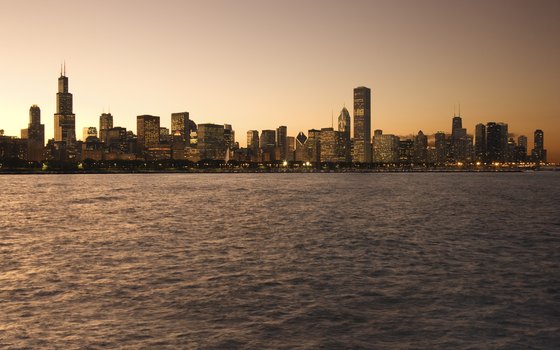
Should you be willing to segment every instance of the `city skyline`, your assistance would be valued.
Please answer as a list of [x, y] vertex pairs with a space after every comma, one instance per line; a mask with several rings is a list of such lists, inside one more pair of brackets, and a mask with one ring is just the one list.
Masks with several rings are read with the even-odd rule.
[[[30, 4], [1, 3], [6, 63], [0, 69], [4, 77], [0, 97], [0, 128], [15, 136], [24, 128], [29, 106], [36, 104], [41, 108], [46, 140], [55, 135], [50, 117], [55, 113], [52, 77], [65, 58], [73, 95], [77, 134], [85, 127], [98, 126], [100, 113], [110, 111], [117, 125], [134, 131], [137, 115], [148, 114], [162, 116], [162, 126], [170, 127], [170, 113], [187, 110], [197, 123], [233, 124], [244, 147], [244, 132], [288, 125], [288, 136], [296, 136], [299, 131], [330, 126], [332, 113], [353, 104], [352, 88], [363, 85], [371, 88], [371, 132], [377, 129], [397, 135], [415, 135], [420, 130], [429, 135], [442, 131], [449, 132], [449, 120], [454, 105], [461, 103], [463, 124], [472, 136], [476, 124], [505, 120], [515, 135], [527, 135], [531, 146], [533, 131], [544, 130], [549, 161], [559, 162], [559, 107], [555, 101], [560, 94], [558, 61], [560, 50], [555, 41], [559, 26], [553, 15], [559, 5], [553, 2], [498, 1], [492, 4], [427, 1], [421, 5], [405, 1], [397, 3], [352, 1], [351, 6], [332, 1], [276, 4], [245, 1], [237, 5], [216, 1], [218, 12], [201, 3], [168, 2], [163, 5], [147, 2], [94, 5], [79, 1], [55, 8], [58, 15], [67, 17], [69, 25], [60, 28], [48, 23], [48, 13], [54, 11], [48, 3], [39, 2], [29, 12]], [[152, 15], [161, 26], [151, 31], [138, 24]], [[183, 28], [175, 21], [182, 12], [187, 16]], [[349, 25], [335, 25], [346, 14]], [[24, 18], [35, 25], [24, 27], [19, 22]], [[522, 31], [516, 27], [519, 22], [526, 23]], [[125, 13], [132, 6], [135, 16]], [[403, 6], [418, 12], [401, 11]], [[216, 23], [204, 30], [204, 23]], [[353, 53], [358, 46], [362, 55]]]

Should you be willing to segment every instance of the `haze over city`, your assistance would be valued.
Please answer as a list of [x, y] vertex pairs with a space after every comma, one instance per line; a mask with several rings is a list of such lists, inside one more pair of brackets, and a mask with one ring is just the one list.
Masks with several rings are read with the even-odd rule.
[[85, 126], [98, 126], [100, 113], [110, 111], [117, 125], [135, 130], [137, 115], [150, 114], [161, 116], [163, 126], [169, 126], [171, 112], [189, 111], [192, 119], [199, 123], [231, 123], [243, 144], [246, 130], [275, 128], [287, 124], [290, 136], [309, 129], [330, 126], [332, 113], [336, 117], [342, 106], [352, 106], [354, 86], [365, 85], [372, 89], [372, 128], [399, 135], [450, 131], [454, 106], [460, 103], [464, 126], [471, 135], [475, 124], [496, 121], [508, 122], [511, 131], [528, 136], [531, 147], [534, 129], [544, 129], [549, 161], [558, 162], [560, 158], [560, 106], [557, 102], [560, 92], [560, 45], [556, 42], [560, 31], [558, 17], [560, 3], [553, 1], [470, 1], [282, 1], [197, 2], [185, 1], [121, 1], [114, 3], [107, 1], [30, 1], [19, 3], [0, 1], [0, 34], [3, 45], [0, 92], [0, 127], [9, 135], [17, 135], [27, 124], [29, 106], [40, 105], [47, 139], [52, 137], [56, 87], [61, 61], [66, 61], [78, 132]]

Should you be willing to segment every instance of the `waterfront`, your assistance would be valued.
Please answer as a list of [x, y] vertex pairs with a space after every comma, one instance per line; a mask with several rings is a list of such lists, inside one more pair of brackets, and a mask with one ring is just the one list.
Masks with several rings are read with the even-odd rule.
[[555, 172], [524, 173], [266, 174], [141, 174], [0, 176], [0, 303], [0, 348], [252, 348], [294, 349], [337, 348], [558, 348], [560, 341], [560, 261], [559, 174]]

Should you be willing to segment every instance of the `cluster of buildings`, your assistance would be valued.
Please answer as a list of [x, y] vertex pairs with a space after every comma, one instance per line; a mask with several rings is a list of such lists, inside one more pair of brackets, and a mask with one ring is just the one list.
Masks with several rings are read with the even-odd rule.
[[351, 136], [351, 116], [345, 106], [338, 116], [337, 128], [331, 127], [300, 132], [297, 136], [288, 136], [287, 126], [280, 126], [274, 130], [251, 130], [247, 132], [247, 147], [241, 148], [235, 138], [235, 133], [230, 124], [197, 124], [190, 118], [188, 111], [171, 114], [171, 128], [162, 127], [160, 116], [144, 115], [137, 116], [136, 134], [124, 127], [114, 126], [113, 115], [103, 112], [99, 118], [99, 127], [84, 127], [81, 141], [77, 138], [72, 95], [69, 91], [65, 69], [61, 68], [56, 99], [56, 112], [54, 116], [54, 138], [45, 142], [44, 124], [41, 124], [41, 110], [36, 104], [30, 107], [28, 128], [22, 129], [20, 138], [5, 136], [0, 129], [0, 159], [15, 158], [31, 162], [60, 161], [80, 162], [89, 159], [94, 161], [119, 160], [185, 160], [195, 162], [203, 160], [215, 160], [249, 162], [358, 163], [409, 164], [474, 164], [546, 162], [543, 130], [536, 130], [534, 134], [534, 148], [528, 153], [526, 136], [517, 136], [517, 141], [510, 137], [507, 123], [491, 122], [476, 125], [474, 136], [467, 133], [467, 129], [463, 128], [461, 114], [453, 116], [451, 133], [438, 132], [433, 135], [426, 135], [420, 130], [417, 135], [403, 138], [377, 130], [371, 136], [371, 90], [366, 87], [354, 88], [353, 132]]

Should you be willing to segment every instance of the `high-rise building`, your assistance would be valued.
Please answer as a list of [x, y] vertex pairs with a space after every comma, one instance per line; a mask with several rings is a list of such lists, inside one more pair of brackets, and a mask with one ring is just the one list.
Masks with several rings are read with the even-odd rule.
[[126, 153], [128, 152], [128, 137], [126, 128], [120, 127], [115, 127], [107, 130], [107, 141], [106, 145], [111, 152]]
[[323, 162], [339, 163], [346, 162], [345, 147], [344, 136], [344, 132], [336, 131], [332, 128], [322, 128], [319, 135], [320, 139], [320, 161]]
[[308, 157], [306, 147], [307, 137], [303, 132], [299, 132], [296, 138], [295, 159], [296, 161], [305, 162], [310, 161]]
[[480, 123], [475, 126], [475, 141], [474, 139], [475, 145], [474, 150], [475, 160], [481, 162], [486, 162], [487, 147], [486, 142], [486, 125]]
[[527, 160], [527, 137], [523, 135], [519, 135], [517, 141], [517, 146], [515, 152], [515, 162], [519, 163], [522, 162], [526, 162]]
[[107, 130], [113, 128], [113, 116], [109, 113], [102, 113], [99, 119], [100, 126], [99, 129], [99, 137], [102, 143], [107, 143]]
[[428, 156], [427, 152], [428, 146], [428, 139], [426, 135], [420, 130], [414, 139], [414, 155], [413, 159], [415, 163], [426, 163], [428, 160]]
[[295, 137], [291, 136], [289, 136], [286, 138], [287, 142], [287, 149], [286, 160], [289, 161], [294, 161], [295, 159]]
[[354, 126], [353, 161], [356, 162], [367, 163], [372, 162], [371, 149], [371, 90], [366, 87], [358, 87], [354, 89]]
[[189, 112], [180, 112], [176, 113], [172, 113], [171, 118], [171, 133], [175, 140], [178, 136], [178, 140], [183, 141], [187, 146], [190, 142], [190, 132], [189, 127], [190, 125]]
[[226, 147], [228, 150], [232, 150], [236, 148], [235, 136], [235, 132], [232, 128], [232, 125], [228, 124], [224, 124], [224, 139]]
[[198, 124], [198, 141], [197, 146], [200, 157], [200, 159], [225, 160], [227, 148], [224, 136], [224, 125], [220, 125], [207, 123], [207, 124]]
[[348, 139], [350, 139], [351, 121], [350, 113], [349, 112], [344, 106], [340, 113], [338, 119], [338, 131], [343, 133], [348, 136]]
[[351, 119], [349, 111], [344, 106], [339, 115], [338, 120], [338, 131], [341, 132], [344, 140], [344, 144], [345, 162], [351, 162], [352, 160], [351, 134]]
[[65, 75], [66, 73], [61, 66], [61, 74], [58, 80], [58, 91], [56, 97], [56, 112], [54, 115], [54, 140], [58, 142], [64, 141], [68, 145], [74, 144], [76, 140], [75, 123], [75, 114], [73, 114], [73, 99], [72, 95], [69, 91], [68, 79]]
[[454, 115], [452, 121], [452, 134], [453, 136], [456, 129], [461, 129], [462, 127], [462, 119], [460, 115], [458, 116]]
[[403, 140], [399, 140], [399, 162], [404, 163], [413, 163], [414, 159], [414, 141], [410, 139], [407, 139]]
[[83, 130], [83, 135], [82, 141], [86, 142], [85, 141], [89, 138], [87, 137], [93, 137], [97, 138], [97, 128], [95, 127], [84, 127]]
[[544, 133], [542, 130], [538, 129], [534, 132], [534, 147], [531, 153], [532, 158], [534, 162], [538, 162], [538, 163], [542, 162], [546, 163], [547, 161], [547, 152], [545, 148], [544, 150]]
[[168, 144], [171, 143], [172, 139], [171, 134], [169, 128], [163, 127], [160, 126], [159, 138], [159, 142], [162, 143]]
[[389, 134], [382, 134], [382, 130], [375, 130], [374, 134], [373, 143], [373, 156], [374, 162], [379, 163], [394, 163], [398, 162], [399, 154], [399, 139], [397, 136]]
[[439, 131], [435, 135], [435, 163], [441, 165], [446, 163], [447, 157], [447, 147], [446, 136], [444, 132]]
[[141, 115], [137, 117], [137, 140], [139, 151], [143, 150], [150, 147], [158, 147], [160, 140], [160, 116], [145, 115]]
[[258, 130], [251, 130], [247, 131], [247, 147], [251, 161], [258, 161], [259, 159], [258, 154], [259, 156], [259, 134]]
[[276, 144], [279, 150], [279, 160], [286, 160], [287, 148], [287, 127], [285, 126], [281, 126], [277, 128], [276, 133]]
[[320, 162], [321, 149], [320, 138], [321, 130], [313, 129], [308, 130], [308, 135], [307, 140], [305, 144], [308, 158], [310, 162]]
[[519, 137], [518, 135], [518, 140], [517, 142], [519, 147], [525, 149], [525, 153], [527, 152], [527, 148], [528, 140], [526, 136], [522, 135], [520, 135]]
[[27, 153], [27, 157], [29, 161], [42, 161], [44, 158], [45, 136], [44, 128], [44, 124], [41, 124], [41, 113], [40, 108], [36, 105], [30, 106], [29, 115], [29, 122], [27, 130], [27, 142], [28, 148]]
[[488, 122], [486, 126], [486, 136], [487, 158], [487, 162], [503, 162], [507, 161], [508, 125], [504, 123]]

